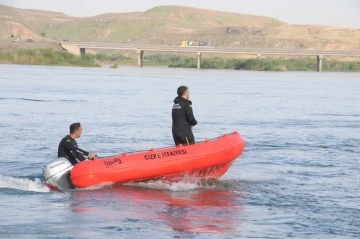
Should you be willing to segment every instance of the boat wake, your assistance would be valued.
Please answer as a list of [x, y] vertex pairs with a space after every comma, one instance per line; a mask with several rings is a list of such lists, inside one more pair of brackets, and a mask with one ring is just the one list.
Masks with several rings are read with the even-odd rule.
[[179, 191], [187, 191], [196, 189], [200, 187], [202, 187], [201, 186], [195, 183], [185, 182], [169, 182], [158, 180], [156, 181], [145, 182], [133, 183], [126, 183], [125, 185], [129, 186], [138, 187], [144, 187], [146, 188], [167, 190], [176, 192]]
[[21, 178], [8, 176], [0, 175], [0, 189], [12, 189], [24, 191], [45, 193], [50, 192], [49, 188], [43, 184], [41, 180], [38, 178], [34, 178], [36, 179], [32, 180], [28, 178]]
[[74, 190], [85, 191], [90, 191], [104, 189], [108, 188], [112, 188], [114, 185], [114, 183], [102, 183], [104, 184], [100, 184], [98, 185], [92, 186], [85, 188], [80, 188]]
[[171, 182], [160, 180], [151, 180], [153, 181], [143, 182], [134, 182], [122, 184], [107, 183], [101, 184], [95, 186], [91, 186], [86, 188], [78, 188], [70, 191], [94, 191], [103, 189], [107, 189], [115, 187], [127, 186], [137, 188], [135, 187], [141, 188], [145, 188], [161, 190], [167, 190], [176, 192], [193, 190], [199, 188], [204, 187], [201, 184], [193, 182], [187, 182], [183, 181], [177, 182]]
[[127, 186], [140, 187], [155, 189], [165, 190], [174, 191], [172, 192], [188, 191], [193, 190], [201, 188], [211, 188], [215, 187], [219, 184], [219, 180], [209, 179], [187, 178], [175, 182], [160, 180], [154, 180], [146, 182], [142, 182], [126, 183]]
[[[217, 180], [201, 179], [196, 179], [184, 179], [180, 181], [173, 182], [162, 180], [153, 180], [145, 182], [135, 182], [123, 184], [123, 185], [133, 187], [146, 188], [160, 190], [166, 190], [175, 192], [188, 191], [204, 188], [212, 188], [217, 187], [222, 185], [221, 181]], [[19, 177], [5, 176], [0, 174], [0, 189], [10, 189], [22, 191], [34, 192], [47, 193], [52, 191], [38, 178], [32, 179], [24, 177]], [[87, 188], [71, 190], [72, 191], [88, 191], [99, 190], [109, 188], [116, 187], [116, 184], [110, 183], [105, 183], [99, 185], [88, 187]]]

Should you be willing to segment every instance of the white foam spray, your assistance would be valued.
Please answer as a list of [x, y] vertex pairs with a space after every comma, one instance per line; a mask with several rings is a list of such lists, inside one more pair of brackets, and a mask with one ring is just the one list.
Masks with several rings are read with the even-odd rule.
[[7, 176], [0, 175], [0, 188], [14, 189], [23, 191], [38, 192], [44, 192], [42, 193], [50, 192], [49, 188], [42, 184], [41, 180], [37, 178], [33, 181], [27, 178], [22, 178]]
[[156, 180], [154, 181], [144, 182], [132, 183], [128, 183], [125, 185], [139, 187], [144, 187], [154, 189], [163, 189], [176, 192], [183, 191], [188, 191], [196, 189], [202, 187], [201, 185], [195, 182], [180, 181], [178, 182], [169, 182], [160, 180]]

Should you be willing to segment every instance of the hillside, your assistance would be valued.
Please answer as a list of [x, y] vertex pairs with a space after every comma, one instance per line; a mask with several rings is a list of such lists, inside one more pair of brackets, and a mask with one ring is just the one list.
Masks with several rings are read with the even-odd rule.
[[154, 44], [177, 45], [184, 40], [199, 40], [210, 41], [216, 46], [236, 47], [273, 48], [335, 49], [360, 49], [360, 29], [351, 29], [321, 26], [291, 25], [272, 18], [266, 17], [231, 13], [176, 6], [166, 6], [156, 7], [144, 12], [122, 13], [113, 13], [81, 18], [71, 17], [62, 13], [34, 10], [21, 9], [0, 5], [0, 38], [4, 41], [10, 39], [11, 34], [22, 39], [31, 38], [38, 41], [42, 40], [41, 33], [45, 32], [48, 41], [59, 41], [63, 39], [68, 39], [72, 41], [115, 42], [138, 44]]

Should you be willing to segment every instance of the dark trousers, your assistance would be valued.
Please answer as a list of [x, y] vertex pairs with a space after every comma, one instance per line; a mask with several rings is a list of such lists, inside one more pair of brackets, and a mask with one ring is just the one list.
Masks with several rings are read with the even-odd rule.
[[173, 138], [176, 146], [177, 145], [181, 144], [184, 145], [188, 145], [195, 144], [195, 139], [193, 133], [191, 129], [185, 130], [176, 130], [176, 129], [172, 131], [173, 135]]

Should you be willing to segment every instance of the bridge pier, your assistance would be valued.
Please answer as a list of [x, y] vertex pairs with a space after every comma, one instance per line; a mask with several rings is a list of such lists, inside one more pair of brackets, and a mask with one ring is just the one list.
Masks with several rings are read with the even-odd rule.
[[197, 52], [197, 69], [200, 69], [201, 67], [201, 60], [202, 52]]
[[85, 52], [86, 52], [85, 48], [80, 48], [80, 56], [83, 56], [81, 57], [85, 56]]
[[138, 60], [138, 67], [143, 67], [144, 53], [144, 51], [142, 50], [137, 50]]
[[318, 55], [317, 58], [317, 71], [320, 72], [322, 71], [322, 67], [323, 55]]

